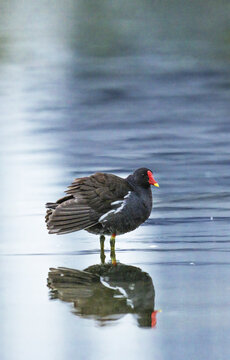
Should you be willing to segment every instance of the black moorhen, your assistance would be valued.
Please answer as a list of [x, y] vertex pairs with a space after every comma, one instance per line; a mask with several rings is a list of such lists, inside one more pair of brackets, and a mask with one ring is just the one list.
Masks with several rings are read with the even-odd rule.
[[112, 174], [102, 173], [96, 173], [88, 177], [79, 178], [75, 179], [66, 192], [68, 194], [54, 203], [46, 203], [47, 210], [46, 219], [47, 227], [50, 234], [64, 234], [84, 229], [91, 233], [97, 234], [101, 234], [101, 241], [104, 241], [104, 235], [112, 235], [111, 240], [111, 246], [115, 244], [115, 236], [121, 234], [134, 230], [147, 219], [150, 215], [152, 207], [152, 195], [150, 185], [159, 186], [153, 176], [152, 171], [146, 168], [139, 168], [125, 179]]
[[149, 274], [137, 267], [119, 263], [115, 266], [109, 263], [106, 264], [93, 265], [81, 271], [80, 270], [61, 267], [57, 268], [51, 268], [48, 274], [47, 284], [51, 291], [51, 299], [59, 299], [65, 302], [71, 302], [74, 306], [73, 314], [83, 317], [97, 320], [101, 325], [105, 325], [115, 321], [127, 314], [133, 314], [137, 319], [139, 327], [156, 327], [157, 316], [158, 310], [154, 310], [155, 298], [155, 292], [153, 283]]

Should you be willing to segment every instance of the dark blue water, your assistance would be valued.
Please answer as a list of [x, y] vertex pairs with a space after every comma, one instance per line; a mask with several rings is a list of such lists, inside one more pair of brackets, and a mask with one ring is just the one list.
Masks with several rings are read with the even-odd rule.
[[[0, 151], [1, 170], [0, 245], [0, 292], [0, 356], [2, 360], [27, 359], [127, 359], [229, 359], [230, 303], [230, 236], [229, 146], [230, 136], [230, 14], [228, 1], [129, 1], [120, 2], [105, 1], [29, 2], [0, 2], [0, 94], [1, 116]], [[116, 258], [123, 264], [146, 273], [154, 287], [154, 303], [151, 310], [156, 311], [155, 323], [141, 323], [140, 316], [145, 306], [142, 302], [137, 306], [130, 303], [135, 282], [125, 278], [122, 285], [127, 294], [114, 291], [113, 281], [100, 297], [92, 296], [87, 316], [82, 310], [85, 298], [74, 286], [53, 296], [47, 286], [48, 268], [65, 267], [80, 270], [100, 263], [99, 241], [97, 237], [83, 231], [59, 237], [48, 235], [44, 224], [45, 202], [58, 199], [74, 178], [100, 171], [111, 172], [124, 177], [142, 165], [151, 168], [160, 185], [160, 189], [153, 189], [154, 207], [149, 220], [137, 230], [116, 238]], [[98, 307], [102, 313], [98, 313], [96, 300], [108, 295], [108, 299]], [[105, 245], [106, 262], [110, 260], [108, 239]], [[137, 295], [138, 301], [146, 298], [143, 288]], [[93, 290], [84, 288], [84, 294]]]

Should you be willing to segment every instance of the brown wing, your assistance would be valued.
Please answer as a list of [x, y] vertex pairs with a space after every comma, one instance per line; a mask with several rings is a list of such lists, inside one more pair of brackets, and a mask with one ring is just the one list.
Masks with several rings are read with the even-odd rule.
[[47, 206], [48, 208], [46, 216], [46, 220], [47, 226], [49, 233], [54, 234], [62, 234], [80, 230], [83, 229], [87, 229], [87, 228], [97, 224], [97, 217], [92, 212], [89, 206], [84, 203], [79, 203], [77, 199], [73, 198], [68, 199], [59, 203], [48, 203]]
[[66, 192], [68, 195], [54, 203], [46, 203], [47, 209], [46, 219], [47, 227], [50, 233], [62, 234], [89, 228], [90, 227], [96, 225], [100, 216], [108, 212], [112, 207], [111, 203], [124, 198], [130, 190], [128, 183], [123, 179], [111, 174], [97, 173], [89, 177], [75, 179]]
[[80, 178], [75, 179], [73, 183], [68, 187], [67, 194], [74, 196], [74, 198], [82, 199], [88, 206], [96, 211], [101, 215], [112, 209], [111, 203], [118, 200], [122, 200], [128, 193], [131, 190], [129, 185], [126, 180], [112, 174], [101, 173], [97, 173], [93, 175], [88, 177]]

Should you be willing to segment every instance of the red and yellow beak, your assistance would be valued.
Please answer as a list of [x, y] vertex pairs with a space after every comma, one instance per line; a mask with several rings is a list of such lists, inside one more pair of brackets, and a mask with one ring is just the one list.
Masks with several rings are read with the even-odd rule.
[[155, 180], [151, 171], [147, 171], [147, 173], [149, 180], [149, 184], [153, 185], [157, 187], [159, 187], [159, 185], [156, 180]]

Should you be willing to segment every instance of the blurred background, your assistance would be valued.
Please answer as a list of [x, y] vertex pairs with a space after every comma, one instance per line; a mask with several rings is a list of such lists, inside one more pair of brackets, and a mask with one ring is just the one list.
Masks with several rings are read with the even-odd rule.
[[[41, 358], [57, 360], [77, 356], [82, 359], [110, 359], [131, 357], [135, 359], [229, 359], [230, 301], [229, 221], [230, 217], [229, 201], [230, 109], [230, 4], [228, 0], [187, 1], [177, 0], [121, 0], [13, 1], [0, 0], [0, 106], [1, 110], [0, 155], [1, 168], [0, 247], [1, 294], [0, 356], [2, 360]], [[75, 177], [89, 175], [97, 171], [111, 172], [124, 177], [143, 165], [151, 169], [161, 188], [153, 190], [154, 206], [151, 216], [147, 223], [134, 232], [117, 237], [117, 260], [128, 265], [138, 267], [149, 275], [155, 287], [155, 308], [163, 311], [157, 315], [157, 324], [152, 328], [143, 329], [128, 311], [120, 318], [107, 318], [100, 322], [94, 313], [87, 318], [72, 315], [72, 305], [63, 303], [59, 298], [51, 300], [46, 283], [49, 267], [64, 266], [80, 270], [100, 262], [99, 242], [97, 237], [83, 231], [59, 237], [48, 235], [44, 221], [45, 203], [63, 196], [63, 192]], [[106, 246], [106, 260], [109, 260], [109, 242]]]

